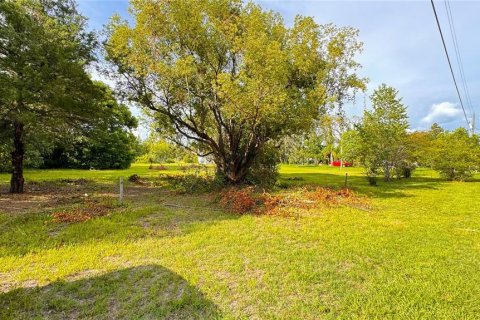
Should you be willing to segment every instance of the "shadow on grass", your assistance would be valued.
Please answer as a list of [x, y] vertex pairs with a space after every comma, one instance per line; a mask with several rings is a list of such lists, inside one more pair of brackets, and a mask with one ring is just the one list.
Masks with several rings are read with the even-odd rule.
[[[374, 197], [381, 198], [406, 197], [411, 197], [412, 195], [405, 192], [407, 190], [427, 189], [434, 190], [438, 189], [446, 181], [439, 178], [420, 176], [414, 177], [407, 179], [393, 180], [390, 182], [384, 182], [382, 177], [378, 177], [378, 186], [369, 186], [365, 176], [355, 175], [348, 175], [347, 180], [347, 186], [362, 194]], [[281, 177], [280, 181], [291, 186], [311, 185], [313, 184], [321, 186], [338, 188], [345, 186], [345, 173], [334, 174], [330, 173], [283, 173]]]
[[43, 287], [25, 288], [16, 289], [5, 293], [0, 293], [0, 319], [93, 319], [215, 319], [220, 318], [221, 313], [215, 304], [206, 298], [204, 294], [197, 288], [189, 284], [185, 279], [168, 269], [157, 265], [149, 265], [124, 269], [99, 276], [72, 281], [57, 281]]

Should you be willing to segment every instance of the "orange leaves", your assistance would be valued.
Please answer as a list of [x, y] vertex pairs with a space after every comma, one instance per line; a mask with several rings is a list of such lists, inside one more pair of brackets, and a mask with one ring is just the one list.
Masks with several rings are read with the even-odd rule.
[[58, 212], [52, 213], [53, 222], [58, 223], [71, 223], [82, 222], [87, 221], [93, 218], [98, 217], [104, 216], [108, 214], [112, 208], [111, 206], [103, 204], [89, 200], [83, 205], [79, 207], [68, 209]]
[[321, 187], [310, 188], [304, 187], [291, 192], [278, 195], [263, 194], [264, 203], [262, 213], [272, 215], [288, 215], [299, 210], [305, 210], [320, 209], [330, 207], [348, 206], [360, 209], [368, 209], [368, 199], [358, 195], [352, 190], [348, 188], [337, 189]]
[[235, 213], [242, 214], [249, 212], [257, 214], [276, 215], [288, 215], [299, 210], [304, 210], [319, 209], [327, 207], [349, 206], [363, 210], [368, 210], [369, 203], [367, 198], [358, 195], [352, 190], [347, 188], [337, 189], [320, 187], [310, 188], [306, 187], [300, 188], [283, 193], [273, 194], [265, 192], [261, 193], [255, 192], [254, 187], [236, 188], [231, 187], [221, 194], [220, 203], [227, 210]]
[[256, 202], [253, 187], [237, 188], [232, 187], [224, 191], [221, 196], [220, 200], [220, 204], [226, 209], [235, 213], [242, 214], [246, 213], [252, 210], [256, 206]]

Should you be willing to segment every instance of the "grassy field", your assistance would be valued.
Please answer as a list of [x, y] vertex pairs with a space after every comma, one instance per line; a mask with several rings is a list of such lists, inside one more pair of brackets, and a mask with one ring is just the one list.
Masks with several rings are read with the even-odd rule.
[[[348, 207], [326, 207], [320, 210], [299, 210], [296, 217], [234, 214], [222, 211], [211, 194], [177, 194], [153, 183], [142, 185], [126, 184], [126, 204], [117, 205], [114, 200], [118, 178], [137, 174], [152, 183], [164, 174], [181, 174], [185, 171], [178, 165], [169, 165], [166, 170], [150, 170], [144, 165], [134, 165], [131, 169], [120, 171], [35, 170], [26, 172], [30, 193], [18, 196], [0, 194], [0, 319], [124, 318], [129, 319], [380, 319], [476, 319], [480, 313], [480, 224], [480, 179], [470, 182], [443, 182], [433, 171], [418, 169], [412, 178], [372, 187], [368, 186], [359, 169], [285, 165], [281, 167], [280, 185], [288, 192], [300, 184], [316, 184], [324, 186], [342, 187], [348, 172], [348, 185], [371, 202], [369, 211]], [[51, 213], [80, 206], [86, 198], [97, 198], [112, 204], [111, 214], [80, 223], [55, 223]], [[6, 190], [9, 176], [0, 173], [0, 189]]]

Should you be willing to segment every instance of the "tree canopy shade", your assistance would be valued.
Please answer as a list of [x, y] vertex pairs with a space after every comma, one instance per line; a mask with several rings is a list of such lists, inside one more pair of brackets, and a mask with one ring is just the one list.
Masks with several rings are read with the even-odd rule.
[[356, 90], [364, 88], [364, 81], [355, 74], [360, 65], [353, 59], [363, 45], [356, 39], [357, 31], [351, 28], [338, 28], [332, 25], [319, 26], [311, 17], [297, 17], [292, 28], [286, 28], [279, 14], [263, 11], [259, 6], [239, 0], [172, 1], [145, 1], [133, 0], [130, 6], [135, 22], [133, 27], [116, 15], [107, 28], [108, 38], [105, 44], [108, 59], [122, 76], [121, 84], [128, 98], [150, 110], [165, 132], [176, 138], [176, 142], [202, 155], [212, 155], [218, 171], [230, 183], [242, 183], [259, 155], [281, 137], [302, 132], [310, 128], [314, 120], [331, 108], [351, 98]]
[[13, 138], [11, 192], [23, 192], [23, 162], [25, 151], [24, 132], [55, 131], [59, 128], [74, 123], [83, 122], [85, 119], [98, 116], [95, 112], [95, 104], [89, 102], [97, 95], [97, 90], [85, 70], [86, 66], [94, 60], [93, 50], [95, 46], [95, 39], [93, 34], [85, 31], [85, 19], [78, 13], [72, 0], [0, 0], [0, 129]]

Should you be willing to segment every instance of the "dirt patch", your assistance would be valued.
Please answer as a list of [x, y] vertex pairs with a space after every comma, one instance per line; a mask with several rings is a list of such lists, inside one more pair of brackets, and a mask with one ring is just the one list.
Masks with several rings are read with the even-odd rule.
[[84, 194], [77, 192], [61, 193], [63, 192], [33, 193], [28, 192], [23, 194], [0, 194], [0, 211], [2, 212], [15, 214], [41, 210], [50, 209], [64, 204], [77, 202], [81, 201]]
[[9, 214], [17, 214], [48, 210], [59, 206], [77, 203], [88, 197], [92, 188], [92, 181], [85, 179], [63, 179], [55, 181], [41, 182], [32, 181], [25, 184], [25, 192], [22, 194], [13, 194], [7, 193], [7, 190], [3, 188], [3, 192], [0, 193], [0, 211]]
[[[15, 214], [33, 213], [43, 211], [50, 211], [60, 207], [66, 207], [78, 204], [82, 204], [91, 199], [96, 199], [100, 198], [115, 201], [118, 197], [118, 184], [111, 184], [97, 183], [91, 180], [83, 179], [61, 179], [56, 181], [40, 182], [33, 181], [25, 184], [25, 193], [21, 194], [12, 194], [8, 193], [5, 185], [1, 185], [3, 192], [0, 192], [0, 213]], [[171, 192], [162, 187], [155, 186], [150, 183], [143, 183], [147, 180], [140, 179], [141, 183], [127, 182], [124, 188], [124, 200], [128, 202], [135, 207], [143, 205], [147, 202], [156, 200], [160, 201]]]

